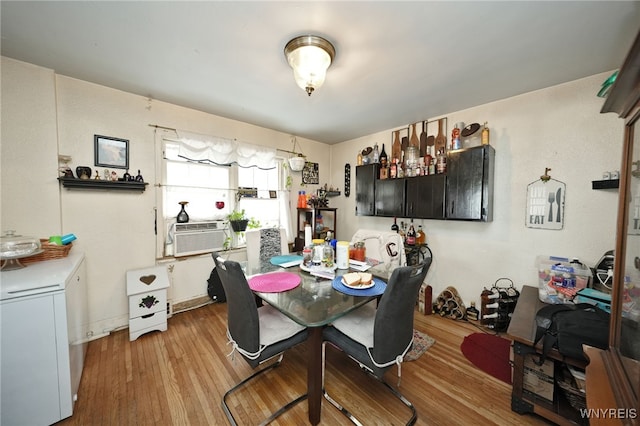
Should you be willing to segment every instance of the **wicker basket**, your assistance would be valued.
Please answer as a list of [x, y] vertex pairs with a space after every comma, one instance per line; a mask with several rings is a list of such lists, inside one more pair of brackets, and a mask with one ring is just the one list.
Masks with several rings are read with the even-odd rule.
[[67, 257], [72, 247], [72, 242], [66, 245], [58, 246], [60, 245], [49, 244], [48, 239], [40, 239], [41, 244], [41, 248], [43, 252], [33, 256], [29, 256], [24, 258], [20, 258], [20, 263], [25, 264], [35, 263], [42, 261], [58, 259], [62, 258]]

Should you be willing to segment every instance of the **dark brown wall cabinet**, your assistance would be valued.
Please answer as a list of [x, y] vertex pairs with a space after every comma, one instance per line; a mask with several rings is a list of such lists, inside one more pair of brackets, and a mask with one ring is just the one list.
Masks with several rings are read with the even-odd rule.
[[419, 219], [434, 219], [488, 221], [492, 221], [493, 185], [495, 150], [491, 145], [452, 151], [448, 153], [446, 174], [382, 180], [378, 179], [379, 165], [375, 164], [356, 167], [356, 216], [409, 217]]
[[492, 221], [493, 190], [493, 181], [495, 157], [495, 150], [490, 144], [462, 150], [450, 151], [447, 157], [446, 202], [446, 219], [465, 220]]
[[392, 217], [401, 217], [405, 216], [405, 179], [386, 179], [384, 180], [377, 180], [375, 187], [375, 216]]
[[409, 217], [427, 219], [445, 219], [445, 195], [446, 175], [440, 174], [408, 178], [406, 180], [406, 208], [404, 216]]
[[375, 190], [379, 167], [378, 163], [369, 165], [359, 166], [356, 167], [356, 215], [361, 216], [371, 216], [375, 215]]

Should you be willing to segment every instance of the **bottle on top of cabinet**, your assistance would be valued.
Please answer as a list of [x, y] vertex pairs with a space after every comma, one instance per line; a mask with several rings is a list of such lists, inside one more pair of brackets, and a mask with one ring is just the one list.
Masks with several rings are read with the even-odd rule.
[[376, 144], [374, 144], [373, 153], [373, 163], [379, 163], [379, 152], [378, 145]]
[[459, 125], [462, 123], [456, 123], [452, 131], [451, 142], [451, 149], [454, 150], [460, 149], [461, 147], [460, 133], [461, 131]]
[[446, 155], [444, 150], [439, 150], [438, 152], [436, 164], [436, 170], [437, 174], [441, 174], [446, 173]]
[[482, 132], [481, 135], [481, 141], [482, 145], [489, 145], [490, 141], [490, 132], [486, 121], [483, 126]]
[[383, 142], [382, 147], [382, 149], [379, 156], [379, 160], [380, 162], [381, 168], [385, 168], [388, 167], [388, 157], [385, 150], [385, 146]]

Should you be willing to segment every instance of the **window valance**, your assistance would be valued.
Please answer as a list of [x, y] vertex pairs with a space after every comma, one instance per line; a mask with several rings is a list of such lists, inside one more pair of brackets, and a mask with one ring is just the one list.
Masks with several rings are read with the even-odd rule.
[[228, 165], [235, 163], [241, 167], [257, 167], [261, 169], [271, 169], [276, 167], [276, 149], [268, 147], [241, 142], [231, 139], [195, 133], [180, 130], [176, 130], [179, 140], [178, 156], [191, 161], [204, 162], [208, 162], [219, 165]]

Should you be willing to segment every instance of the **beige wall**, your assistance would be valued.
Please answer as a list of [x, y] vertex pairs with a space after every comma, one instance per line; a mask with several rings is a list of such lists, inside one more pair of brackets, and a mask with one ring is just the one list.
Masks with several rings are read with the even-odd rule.
[[[2, 57], [2, 207], [1, 230], [14, 229], [25, 235], [43, 237], [63, 233], [75, 233], [78, 238], [72, 249], [85, 252], [87, 261], [91, 329], [96, 337], [128, 324], [128, 300], [126, 294], [125, 274], [127, 270], [151, 266], [156, 263], [154, 226], [157, 191], [153, 184], [158, 181], [153, 124], [239, 140], [288, 150], [292, 149], [290, 135], [154, 100], [55, 74], [53, 71]], [[57, 180], [57, 153], [73, 156], [72, 167], [86, 165], [94, 169], [94, 134], [129, 139], [131, 173], [135, 174], [139, 168], [149, 186], [144, 193], [121, 191], [68, 190], [60, 188]], [[172, 271], [169, 297], [174, 304], [206, 295], [206, 281], [214, 263], [209, 255], [178, 261], [165, 261]], [[303, 152], [320, 165], [321, 183], [328, 175], [330, 153], [325, 144], [298, 138]], [[301, 179], [300, 173], [293, 173], [292, 193], [297, 194]], [[319, 185], [309, 185], [305, 189], [314, 191]], [[294, 196], [292, 217], [296, 209]], [[241, 252], [237, 254], [241, 260], [245, 254]]]
[[[537, 255], [576, 256], [592, 268], [605, 251], [614, 248], [618, 190], [591, 190], [591, 181], [601, 179], [603, 171], [620, 170], [623, 123], [615, 114], [599, 114], [603, 99], [596, 97], [602, 83], [611, 73], [598, 75], [446, 115], [450, 127], [457, 122], [471, 123], [487, 121], [491, 130], [491, 143], [496, 149], [494, 192], [494, 220], [489, 223], [425, 220], [415, 221], [425, 228], [429, 245], [434, 253], [434, 263], [426, 279], [434, 288], [434, 296], [450, 285], [458, 288], [466, 304], [474, 299], [479, 307], [479, 295], [483, 288], [492, 286], [497, 279], [503, 277], [511, 278], [519, 289], [523, 285], [537, 285], [535, 262]], [[545, 173], [545, 167], [551, 168], [550, 175], [566, 184], [565, 221], [563, 230], [528, 229], [525, 225], [526, 187]], [[344, 158], [354, 166], [358, 149], [384, 143], [388, 153], [391, 130], [332, 146], [332, 158]], [[389, 229], [392, 223], [390, 218], [355, 217], [342, 227], [349, 236], [358, 228]], [[355, 197], [341, 198], [335, 206], [342, 212], [355, 212]], [[345, 164], [335, 164], [333, 171], [334, 180], [339, 177]]]
[[[158, 179], [153, 124], [231, 138], [291, 150], [290, 135], [65, 77], [43, 68], [2, 57], [1, 230], [14, 229], [23, 234], [44, 237], [54, 234], [74, 232], [78, 237], [74, 249], [87, 254], [91, 328], [95, 337], [128, 324], [125, 270], [150, 266], [156, 263], [154, 225], [157, 192], [153, 185]], [[540, 254], [577, 256], [592, 267], [605, 250], [613, 249], [617, 191], [591, 191], [591, 180], [600, 179], [602, 172], [619, 169], [623, 123], [612, 114], [600, 115], [601, 100], [595, 96], [607, 73], [465, 110], [447, 114], [449, 126], [457, 122], [489, 122], [492, 131], [491, 142], [496, 149], [494, 220], [490, 223], [418, 220], [425, 228], [436, 261], [428, 276], [436, 294], [451, 284], [459, 290], [465, 301], [478, 300], [481, 290], [503, 276], [513, 279], [519, 289], [524, 284], [535, 285], [535, 257]], [[391, 129], [331, 146], [299, 138], [303, 152], [320, 165], [320, 182], [339, 187], [343, 195], [331, 199], [331, 206], [338, 208], [338, 238], [348, 240], [357, 228], [390, 229], [391, 219], [355, 216], [355, 158], [358, 150], [377, 142], [389, 148]], [[57, 182], [57, 154], [72, 155], [72, 166], [93, 164], [93, 134], [129, 139], [131, 171], [140, 169], [149, 186], [144, 193], [108, 191], [73, 191], [60, 188]], [[543, 174], [545, 167], [551, 167], [551, 176], [567, 184], [565, 227], [559, 231], [534, 230], [524, 227], [526, 186]], [[213, 263], [208, 255], [187, 260], [166, 262], [172, 269], [169, 297], [175, 303], [206, 295], [206, 281]], [[351, 197], [344, 197], [344, 164], [352, 164]], [[291, 195], [294, 209], [301, 174], [295, 173]], [[314, 191], [318, 186], [306, 186], [305, 190]]]

